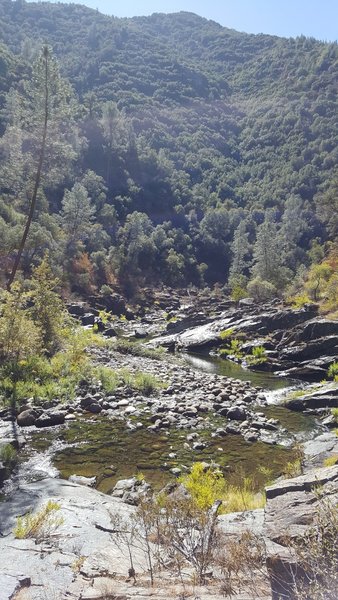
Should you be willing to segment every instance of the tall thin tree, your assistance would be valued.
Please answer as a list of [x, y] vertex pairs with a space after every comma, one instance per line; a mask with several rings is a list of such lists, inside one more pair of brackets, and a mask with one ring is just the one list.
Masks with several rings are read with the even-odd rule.
[[26, 223], [19, 247], [12, 270], [7, 283], [7, 289], [9, 291], [16, 275], [25, 246], [26, 242], [33, 218], [35, 210], [41, 177], [43, 162], [45, 153], [49, 115], [49, 66], [50, 54], [48, 46], [44, 46], [42, 53], [44, 80], [43, 91], [44, 95], [43, 104], [44, 108], [43, 115], [43, 124], [40, 149], [33, 190], [30, 202], [29, 212], [27, 218]]

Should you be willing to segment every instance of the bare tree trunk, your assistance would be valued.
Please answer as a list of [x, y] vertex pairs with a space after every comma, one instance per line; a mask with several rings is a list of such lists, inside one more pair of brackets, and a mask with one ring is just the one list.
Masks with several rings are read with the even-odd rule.
[[43, 50], [43, 56], [45, 61], [44, 84], [44, 116], [42, 136], [39, 157], [35, 180], [34, 187], [30, 204], [30, 208], [25, 227], [13, 268], [7, 283], [7, 289], [9, 292], [19, 266], [26, 242], [34, 214], [37, 200], [37, 196], [39, 188], [45, 151], [46, 144], [49, 113], [48, 107], [49, 101], [48, 78], [49, 74], [48, 69], [48, 65], [49, 51], [46, 45]]

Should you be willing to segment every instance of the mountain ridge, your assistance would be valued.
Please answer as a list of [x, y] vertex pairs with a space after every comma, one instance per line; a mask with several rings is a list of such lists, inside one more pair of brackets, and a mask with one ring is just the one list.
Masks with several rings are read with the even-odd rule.
[[[241, 220], [246, 221], [250, 247], [245, 274], [248, 278], [256, 236], [269, 210], [273, 210], [278, 231], [282, 230], [288, 203], [297, 202], [306, 225], [298, 241], [298, 255], [288, 265], [294, 277], [300, 265], [309, 266], [308, 252], [315, 237], [322, 243], [335, 239], [334, 215], [337, 165], [337, 92], [338, 46], [302, 36], [293, 38], [241, 33], [189, 12], [172, 13], [122, 19], [107, 16], [81, 5], [0, 1], [0, 35], [6, 47], [2, 51], [4, 77], [0, 81], [2, 129], [6, 128], [6, 95], [13, 84], [19, 92], [24, 87], [19, 80], [29, 79], [32, 61], [42, 43], [49, 43], [58, 59], [62, 75], [69, 80], [77, 96], [78, 108], [77, 125], [87, 145], [78, 161], [78, 176], [65, 185], [68, 190], [88, 169], [100, 177], [107, 189], [106, 202], [117, 217], [114, 236], [106, 230], [109, 240], [104, 242], [104, 251], [109, 253], [109, 243], [117, 250], [125, 223], [135, 211], [148, 217], [153, 227], [163, 227], [171, 240], [166, 250], [153, 250], [159, 260], [169, 260], [169, 246], [185, 274], [180, 281], [198, 281], [197, 265], [202, 265], [207, 283], [227, 280], [233, 256], [234, 233]], [[110, 102], [116, 134], [108, 145], [105, 113]], [[49, 203], [57, 215], [64, 189], [48, 190]], [[159, 278], [155, 257], [148, 277]], [[217, 217], [222, 220], [224, 233], [217, 227]]]

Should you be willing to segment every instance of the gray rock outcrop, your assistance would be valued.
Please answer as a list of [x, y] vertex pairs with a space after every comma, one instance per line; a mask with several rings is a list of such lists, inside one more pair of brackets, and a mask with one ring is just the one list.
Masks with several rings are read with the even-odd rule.
[[267, 566], [270, 576], [272, 595], [272, 600], [292, 600], [296, 597], [294, 593], [294, 578], [301, 577], [301, 571], [291, 543], [303, 538], [309, 531], [314, 522], [323, 500], [333, 506], [337, 506], [338, 498], [338, 466], [326, 468], [316, 469], [298, 477], [288, 480], [284, 480], [266, 489], [266, 495], [267, 501], [265, 511], [264, 534], [267, 540]]

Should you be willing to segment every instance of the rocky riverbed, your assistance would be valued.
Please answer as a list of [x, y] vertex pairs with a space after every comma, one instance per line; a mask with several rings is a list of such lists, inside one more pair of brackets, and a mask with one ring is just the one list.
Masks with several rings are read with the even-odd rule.
[[[11, 426], [13, 442], [20, 447], [25, 438], [41, 439], [33, 433], [41, 429], [44, 441], [33, 446], [43, 452], [59, 437], [63, 445], [56, 453], [56, 460], [64, 476], [78, 474], [92, 477], [96, 461], [86, 461], [86, 468], [79, 469], [81, 453], [70, 450], [73, 445], [87, 444], [87, 456], [91, 452], [99, 457], [101, 490], [108, 491], [118, 475], [127, 476], [132, 474], [116, 466], [116, 458], [121, 462], [121, 453], [126, 452], [132, 457], [134, 473], [141, 468], [149, 470], [149, 464], [133, 451], [134, 446], [158, 450], [151, 460], [159, 468], [177, 475], [193, 460], [213, 460], [230, 469], [229, 462], [237, 464], [234, 454], [238, 452], [240, 461], [245, 455], [248, 447], [262, 459], [264, 453], [260, 445], [275, 446], [277, 459], [273, 473], [277, 474], [283, 462], [287, 462], [283, 449], [292, 445], [296, 435], [288, 430], [288, 419], [280, 419], [267, 408], [268, 401], [264, 390], [242, 379], [226, 377], [192, 368], [177, 355], [168, 354], [158, 358], [104, 348], [92, 350], [94, 362], [116, 370], [124, 369], [133, 374], [143, 371], [157, 380], [159, 387], [140, 392], [125, 383], [108, 395], [99, 381], [90, 383], [83, 381], [78, 387], [75, 399], [70, 403], [59, 403], [57, 399], [39, 404], [29, 401], [19, 408], [16, 420]], [[317, 307], [312, 305], [296, 310], [272, 304], [258, 308], [247, 301], [237, 306], [228, 301], [197, 296], [189, 298], [190, 304], [165, 294], [150, 306], [147, 313], [136, 320], [133, 312], [119, 321], [115, 329], [128, 339], [154, 346], [175, 347], [182, 350], [213, 350], [221, 344], [220, 332], [231, 329], [236, 334], [245, 335], [248, 348], [258, 343], [265, 344], [267, 358], [263, 367], [281, 369], [282, 362], [276, 358], [277, 346], [280, 355], [288, 348], [306, 344], [314, 349], [314, 339], [320, 340], [318, 347], [322, 348], [327, 335], [332, 342], [332, 330], [338, 324], [316, 317]], [[286, 406], [294, 412], [300, 411], [325, 417], [324, 426], [334, 426], [334, 419], [329, 413], [330, 408], [336, 406], [338, 398], [338, 385], [332, 383], [318, 389], [304, 390], [304, 398], [298, 390], [297, 396], [288, 400]], [[112, 322], [103, 323], [97, 308], [90, 312], [84, 305], [72, 305], [69, 310], [87, 327], [94, 327], [111, 336]], [[112, 438], [121, 451], [112, 457], [107, 454], [105, 439]], [[0, 414], [1, 424], [10, 426], [13, 415], [10, 409], [3, 409]], [[117, 443], [123, 435], [133, 441], [129, 444]], [[58, 427], [56, 435], [49, 435], [50, 429]], [[72, 465], [81, 473], [71, 472]], [[102, 464], [107, 459], [113, 466]]]
[[[161, 382], [160, 388], [146, 395], [136, 392], [126, 385], [116, 389], [112, 395], [105, 394], [99, 382], [95, 385], [83, 382], [73, 403], [59, 404], [55, 401], [40, 406], [27, 404], [20, 409], [15, 422], [9, 410], [2, 413], [3, 443], [12, 443], [21, 448], [23, 463], [20, 472], [25, 477], [39, 477], [39, 473], [46, 470], [46, 460], [48, 456], [50, 463], [47, 470], [54, 464], [64, 477], [75, 475], [96, 478], [95, 485], [105, 493], [112, 490], [118, 478], [129, 477], [138, 471], [144, 473], [156, 487], [163, 485], [172, 477], [184, 472], [193, 461], [216, 462], [229, 472], [235, 471], [240, 465], [246, 474], [257, 471], [268, 457], [273, 474], [278, 475], [292, 458], [292, 444], [295, 440], [295, 431], [291, 432], [267, 411], [267, 397], [262, 389], [252, 386], [250, 382], [197, 371], [178, 358], [170, 355], [157, 359], [122, 354], [113, 350], [95, 349], [95, 361], [116, 370], [127, 368], [130, 373], [146, 372]], [[298, 428], [303, 428], [302, 417], [296, 417]]]
[[[103, 348], [93, 350], [93, 361], [116, 370], [126, 369], [131, 373], [146, 372], [161, 384], [141, 393], [125, 383], [108, 395], [99, 381], [79, 384], [74, 402], [62, 405], [57, 399], [40, 405], [29, 401], [19, 409], [14, 419], [11, 409], [3, 409], [0, 414], [0, 445], [11, 444], [20, 450], [23, 461], [7, 489], [7, 500], [0, 506], [2, 539], [0, 545], [5, 559], [0, 600], [42, 600], [54, 597], [95, 600], [111, 597], [123, 599], [159, 597], [180, 597], [177, 585], [164, 572], [161, 584], [151, 592], [145, 578], [146, 568], [144, 556], [139, 556], [140, 585], [135, 587], [126, 575], [128, 569], [127, 548], [117, 550], [111, 539], [110, 512], [122, 513], [127, 519], [139, 497], [148, 487], [134, 474], [142, 472], [157, 489], [187, 470], [195, 460], [220, 465], [226, 475], [259, 473], [259, 467], [269, 466], [275, 478], [293, 458], [292, 444], [296, 440], [304, 442], [304, 469], [322, 466], [324, 459], [338, 453], [337, 438], [327, 430], [336, 424], [329, 410], [338, 403], [338, 385], [331, 383], [300, 391], [282, 408], [275, 409], [265, 390], [237, 377], [227, 377], [193, 368], [177, 355], [150, 357]], [[316, 307], [311, 306], [296, 310], [273, 305], [259, 309], [249, 303], [237, 307], [227, 301], [194, 299], [183, 305], [177, 298], [164, 295], [155, 308], [150, 305], [149, 312], [136, 320], [133, 312], [117, 323], [103, 324], [97, 309], [91, 312], [84, 305], [72, 308], [85, 327], [95, 326], [109, 337], [121, 334], [132, 340], [176, 350], [211, 351], [221, 347], [221, 331], [229, 329], [244, 335], [248, 353], [258, 343], [266, 348], [265, 369], [284, 375], [295, 375], [314, 380], [321, 378], [328, 365], [336, 359], [337, 344], [335, 339], [337, 323], [316, 317]], [[66, 517], [58, 536], [36, 548], [33, 541], [14, 540], [11, 531], [16, 517], [50, 497], [57, 498]], [[222, 527], [230, 536], [249, 524], [254, 531], [270, 527], [276, 510], [276, 497], [285, 497], [282, 513], [292, 508], [294, 497], [301, 506], [303, 499], [292, 495], [299, 487], [304, 490], [304, 505], [314, 503], [306, 494], [313, 486], [306, 479], [277, 485], [276, 491], [268, 491], [267, 520], [261, 510], [252, 514], [222, 517]], [[336, 491], [337, 467], [333, 467], [328, 474], [322, 470], [310, 479]], [[283, 554], [278, 540], [264, 530], [275, 565]], [[203, 599], [220, 598], [219, 590], [211, 586], [207, 589], [189, 590]], [[311, 415], [323, 416], [322, 434]], [[263, 585], [261, 598], [271, 598], [270, 590]], [[299, 437], [303, 419], [308, 425], [306, 435]], [[19, 558], [24, 553], [30, 559], [21, 565]], [[49, 574], [56, 566], [56, 577], [48, 581]], [[6, 477], [6, 470], [0, 464], [0, 476]], [[249, 600], [251, 594], [247, 591], [240, 598]], [[303, 519], [301, 509], [293, 521]], [[59, 473], [70, 482], [58, 480]], [[87, 486], [107, 492], [109, 496]]]

